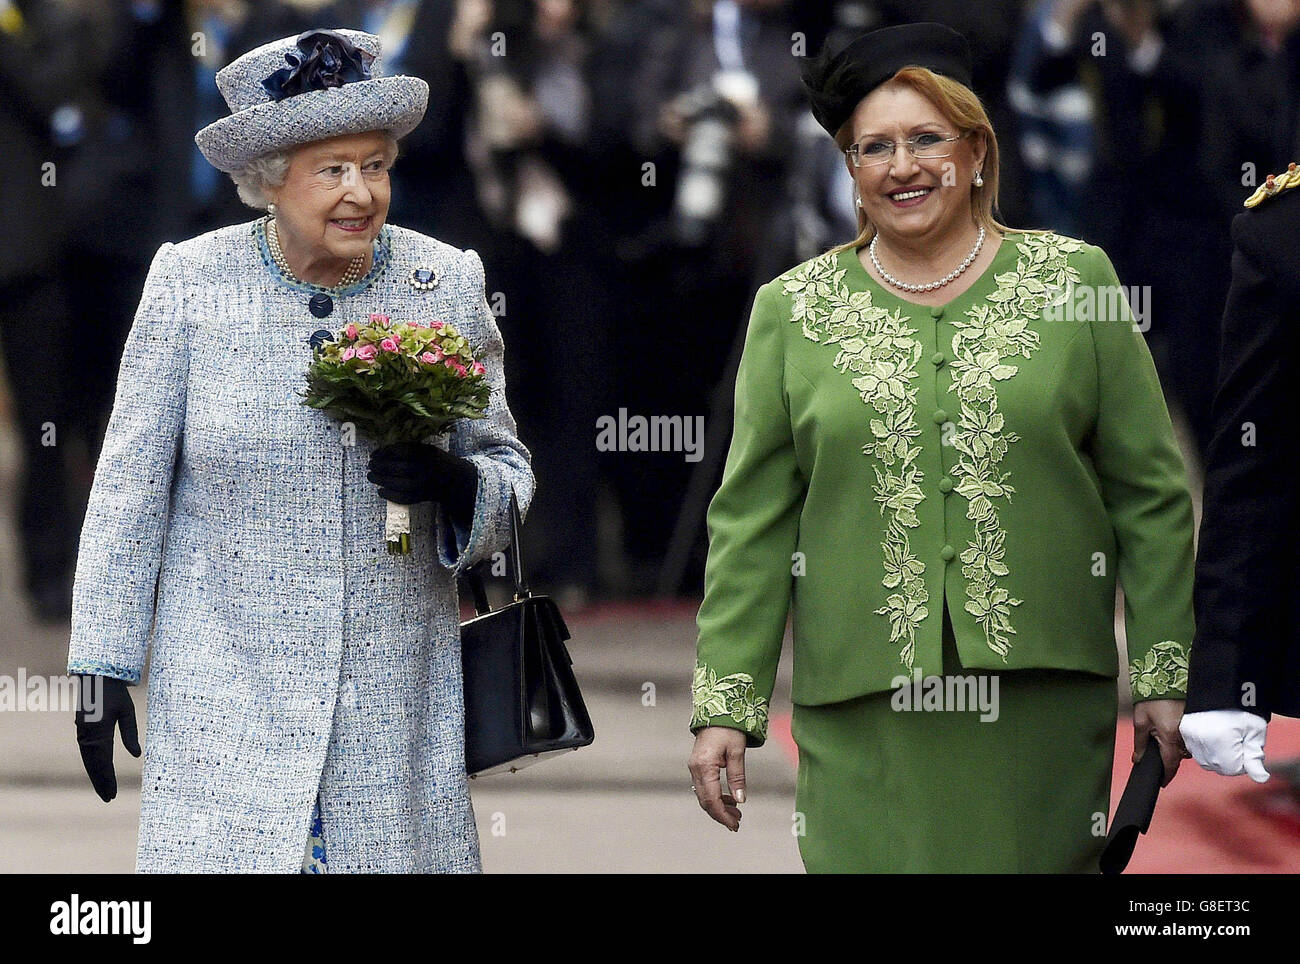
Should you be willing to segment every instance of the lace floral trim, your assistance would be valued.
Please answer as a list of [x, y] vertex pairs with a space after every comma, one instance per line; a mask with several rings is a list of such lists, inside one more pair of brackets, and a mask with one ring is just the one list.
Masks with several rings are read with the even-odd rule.
[[1166, 640], [1154, 645], [1142, 658], [1131, 661], [1129, 668], [1132, 694], [1136, 698], [1158, 697], [1170, 692], [1185, 693], [1187, 689], [1189, 661], [1187, 648], [1174, 640]]
[[692, 727], [709, 725], [711, 720], [720, 716], [727, 716], [760, 739], [765, 739], [768, 722], [768, 699], [757, 694], [753, 677], [745, 673], [736, 673], [720, 677], [714, 670], [702, 664], [696, 664], [692, 687], [693, 713], [691, 723]]
[[1047, 305], [1058, 304], [1068, 295], [1067, 283], [1080, 281], [1077, 270], [1068, 264], [1068, 255], [1082, 247], [1079, 241], [1048, 233], [1023, 236], [1017, 243], [1019, 256], [1014, 270], [995, 276], [996, 290], [965, 312], [965, 318], [954, 320], [952, 390], [960, 400], [960, 414], [952, 443], [959, 456], [951, 469], [956, 491], [968, 501], [967, 516], [974, 523], [975, 536], [960, 555], [967, 598], [964, 609], [982, 626], [989, 648], [1006, 660], [1015, 630], [1011, 621], [1012, 609], [1023, 602], [1013, 597], [1001, 582], [1010, 572], [1004, 561], [1006, 535], [997, 512], [1000, 501], [1010, 502], [1015, 490], [1001, 464], [1010, 446], [1020, 437], [1006, 430], [1004, 417], [998, 409], [996, 383], [1014, 377], [1019, 367], [1007, 361], [1019, 357], [1028, 359], [1040, 344], [1039, 334], [1029, 326]]
[[906, 529], [919, 526], [916, 509], [924, 499], [922, 471], [914, 464], [921, 449], [913, 442], [921, 433], [916, 423], [917, 366], [923, 350], [906, 316], [873, 304], [870, 291], [851, 291], [844, 281], [846, 270], [836, 266], [833, 254], [824, 254], [795, 269], [783, 282], [783, 292], [792, 296], [792, 321], [800, 321], [804, 336], [817, 343], [839, 346], [834, 368], [854, 376], [852, 383], [877, 416], [870, 419], [871, 440], [863, 446], [863, 453], [876, 458], [874, 497], [886, 522], [883, 586], [892, 591], [875, 614], [887, 617], [891, 627], [890, 643], [900, 644], [900, 660], [910, 671], [914, 661], [916, 628], [927, 615], [928, 592], [923, 581], [925, 566], [912, 551]]

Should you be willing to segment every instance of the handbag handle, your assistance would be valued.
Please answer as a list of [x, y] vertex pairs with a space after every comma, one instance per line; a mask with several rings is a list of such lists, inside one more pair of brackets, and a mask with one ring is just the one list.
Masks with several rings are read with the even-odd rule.
[[[514, 592], [514, 600], [519, 601], [532, 595], [524, 578], [521, 545], [521, 531], [522, 523], [513, 485], [510, 490], [511, 534], [510, 553], [515, 585]], [[465, 572], [465, 578], [473, 595], [476, 614], [481, 616], [491, 612], [484, 582], [476, 567], [470, 567]]]

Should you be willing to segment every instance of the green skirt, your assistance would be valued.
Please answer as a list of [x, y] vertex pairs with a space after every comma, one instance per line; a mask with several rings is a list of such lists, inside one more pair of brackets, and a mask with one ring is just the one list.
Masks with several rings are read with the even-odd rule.
[[[804, 864], [808, 872], [1096, 873], [1106, 830], [1118, 706], [1115, 680], [1086, 673], [1053, 670], [969, 671], [962, 675], [997, 677], [997, 719], [982, 723], [979, 710], [907, 712], [894, 708], [895, 692], [871, 694], [832, 705], [794, 705], [791, 731], [799, 750], [795, 827]], [[944, 676], [963, 673], [945, 608]]]

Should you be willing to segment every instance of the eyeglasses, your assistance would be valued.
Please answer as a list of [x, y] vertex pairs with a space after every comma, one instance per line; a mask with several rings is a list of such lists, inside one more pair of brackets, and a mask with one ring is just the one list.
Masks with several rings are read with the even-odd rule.
[[[906, 139], [904, 142], [912, 156], [918, 158], [937, 158], [950, 156], [953, 152], [952, 143], [967, 136], [972, 132], [968, 131], [958, 135], [946, 135], [934, 132], [925, 132]], [[894, 141], [878, 140], [866, 144], [856, 143], [852, 145], [845, 151], [855, 168], [876, 166], [891, 162], [898, 147]]]

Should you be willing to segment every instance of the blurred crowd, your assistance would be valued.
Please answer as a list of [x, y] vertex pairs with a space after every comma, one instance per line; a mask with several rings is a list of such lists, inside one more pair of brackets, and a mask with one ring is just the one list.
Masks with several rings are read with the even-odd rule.
[[[258, 216], [196, 151], [193, 132], [228, 111], [213, 82], [216, 70], [253, 46], [315, 27], [359, 27], [382, 38], [385, 72], [415, 74], [430, 82], [430, 108], [394, 166], [391, 221], [480, 252], [505, 344], [510, 402], [539, 479], [525, 538], [534, 585], [570, 598], [698, 592], [706, 546], [703, 515], [730, 438], [730, 388], [753, 290], [782, 271], [856, 235], [850, 178], [834, 144], [812, 120], [799, 80], [800, 57], [814, 55], [828, 35], [917, 20], [939, 20], [966, 34], [975, 58], [975, 82], [1003, 146], [1001, 220], [1011, 226], [1052, 228], [1104, 246], [1125, 285], [1150, 286], [1150, 341], [1170, 401], [1198, 449], [1205, 443], [1229, 261], [1229, 222], [1258, 182], [1300, 156], [1300, 0], [364, 0], [253, 2], [230, 0], [0, 0], [0, 142], [18, 166], [7, 179], [9, 220], [0, 237], [0, 341], [24, 467], [17, 507], [25, 587], [41, 619], [66, 618], [81, 518], [125, 340], [151, 257], [159, 245]], [[599, 452], [595, 420], [626, 413], [707, 418], [704, 458], [692, 462], [680, 452]]]

